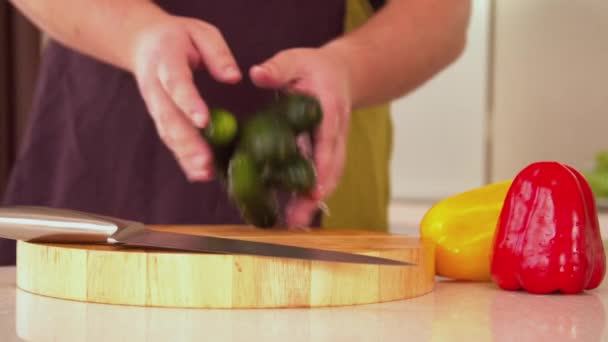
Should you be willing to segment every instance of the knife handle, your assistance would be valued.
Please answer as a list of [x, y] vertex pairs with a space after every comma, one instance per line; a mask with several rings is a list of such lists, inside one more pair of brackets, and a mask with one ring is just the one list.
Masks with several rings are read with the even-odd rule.
[[108, 237], [118, 230], [116, 223], [98, 217], [98, 216], [72, 210], [31, 206], [9, 206], [0, 208], [0, 238], [37, 242], [51, 242], [62, 243], [66, 242], [77, 243], [107, 242]]

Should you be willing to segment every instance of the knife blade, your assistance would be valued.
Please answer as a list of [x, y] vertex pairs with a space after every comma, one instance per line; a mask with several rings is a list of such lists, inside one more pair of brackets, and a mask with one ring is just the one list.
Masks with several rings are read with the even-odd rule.
[[226, 254], [241, 254], [346, 263], [411, 266], [416, 264], [401, 261], [372, 256], [313, 248], [309, 248], [262, 242], [210, 236], [175, 233], [148, 229], [143, 223], [119, 218], [73, 210], [35, 206], [9, 206], [0, 208], [0, 238], [45, 243], [84, 243], [107, 244], [119, 246], [149, 247], [174, 250]]

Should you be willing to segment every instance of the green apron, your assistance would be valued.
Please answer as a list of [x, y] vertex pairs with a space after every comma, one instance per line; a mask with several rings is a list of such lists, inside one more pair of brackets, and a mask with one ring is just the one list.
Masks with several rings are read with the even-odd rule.
[[[388, 231], [388, 207], [390, 199], [390, 163], [392, 148], [392, 124], [390, 114], [390, 104], [376, 106], [356, 110], [352, 114], [348, 139], [347, 158], [343, 176], [336, 190], [326, 202], [329, 208], [329, 215], [323, 215], [322, 226], [326, 228], [339, 229], [356, 229], [380, 231]], [[374, 12], [367, 0], [347, 0], [347, 11], [345, 21], [346, 31], [350, 31], [365, 22]]]

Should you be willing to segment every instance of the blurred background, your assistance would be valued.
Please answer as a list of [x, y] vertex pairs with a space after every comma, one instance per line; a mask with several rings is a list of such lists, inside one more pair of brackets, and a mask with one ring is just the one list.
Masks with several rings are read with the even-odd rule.
[[[570, 164], [582, 171], [592, 172], [596, 167], [596, 159], [608, 146], [608, 2], [604, 0], [495, 0], [475, 0], [467, 48], [462, 58], [439, 76], [408, 97], [395, 101], [393, 108], [396, 142], [392, 167], [393, 201], [391, 216], [395, 229], [414, 229], [421, 216], [435, 200], [494, 181], [513, 178], [518, 171], [530, 163], [541, 160], [555, 160]], [[604, 191], [601, 184], [593, 184], [598, 194]], [[605, 207], [605, 200], [598, 198], [601, 209]], [[601, 178], [606, 185], [607, 175]]]
[[[602, 0], [475, 0], [466, 52], [456, 63], [412, 94], [392, 103], [395, 131], [395, 143], [392, 165], [392, 205], [390, 214], [394, 229], [415, 229], [419, 219], [433, 202], [447, 196], [492, 182], [514, 177], [517, 172], [531, 162], [550, 159], [568, 163], [581, 170], [592, 170], [596, 165], [596, 157], [604, 150], [608, 150], [608, 137], [605, 133], [608, 128], [608, 1]], [[0, 8], [0, 193], [10, 169], [27, 115], [36, 78], [39, 52], [43, 40], [38, 31], [3, 1]]]

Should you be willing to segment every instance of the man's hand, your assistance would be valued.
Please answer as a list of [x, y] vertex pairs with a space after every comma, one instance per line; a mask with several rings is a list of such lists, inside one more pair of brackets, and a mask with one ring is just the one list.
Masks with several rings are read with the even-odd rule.
[[234, 84], [242, 78], [234, 58], [218, 29], [208, 23], [199, 20], [174, 16], [168, 13], [151, 0], [93, 0], [89, 1], [69, 0], [40, 1], [34, 0], [10, 0], [16, 7], [54, 39], [75, 50], [133, 73], [145, 102], [162, 140], [173, 153], [187, 176], [191, 181], [208, 180], [212, 175], [212, 156], [209, 148], [196, 130], [205, 126], [208, 120], [208, 109], [193, 83], [192, 70], [204, 66], [217, 81]]
[[343, 172], [351, 110], [386, 102], [405, 95], [426, 82], [458, 58], [464, 49], [472, 0], [458, 0], [446, 2], [441, 0], [392, 0], [360, 27], [330, 42], [318, 49], [291, 49], [280, 53], [261, 65], [250, 69], [251, 78], [256, 85], [269, 88], [284, 88], [314, 96], [321, 102], [324, 116], [320, 129], [316, 133], [314, 157], [318, 174], [318, 188], [312, 198], [299, 198], [291, 204], [287, 214], [289, 226], [306, 226], [317, 208], [317, 202], [328, 197], [335, 189]]
[[191, 181], [211, 180], [213, 168], [213, 158], [211, 150], [201, 137], [197, 128], [205, 127], [209, 119], [209, 110], [193, 82], [192, 69], [204, 66], [217, 81], [228, 83], [239, 82], [241, 75], [234, 58], [218, 29], [207, 23], [194, 19], [166, 16], [165, 19], [147, 27], [136, 36], [133, 54], [132, 70], [137, 80], [138, 85], [161, 138], [166, 145], [174, 154], [184, 172]]
[[261, 65], [255, 66], [250, 70], [250, 77], [257, 86], [266, 88], [283, 89], [312, 96], [318, 99], [321, 105], [323, 113], [323, 119], [319, 127], [314, 134], [314, 160], [317, 171], [317, 186], [311, 197], [300, 196], [290, 203], [287, 212], [287, 224], [291, 227], [305, 227], [309, 225], [313, 215], [318, 208], [318, 202], [328, 197], [335, 189], [338, 184], [344, 168], [351, 109], [350, 83], [345, 63], [334, 54], [322, 49], [296, 49], [286, 50], [276, 55]]

